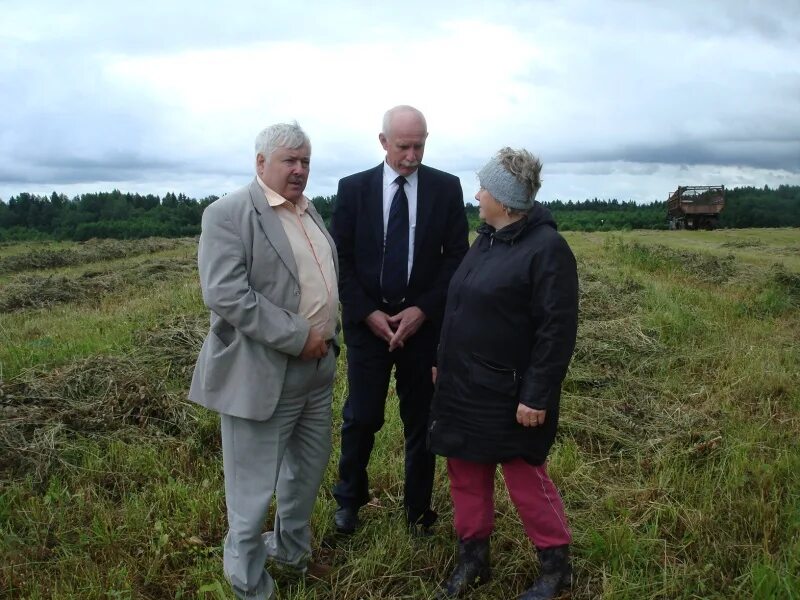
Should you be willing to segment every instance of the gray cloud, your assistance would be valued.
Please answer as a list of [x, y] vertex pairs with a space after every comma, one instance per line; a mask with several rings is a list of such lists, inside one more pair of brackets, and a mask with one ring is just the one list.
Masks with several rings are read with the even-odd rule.
[[[0, 197], [46, 187], [93, 190], [111, 183], [158, 191], [177, 184], [196, 196], [217, 193], [252, 175], [251, 141], [257, 129], [287, 108], [274, 106], [276, 97], [314, 100], [297, 104], [298, 118], [312, 134], [314, 161], [309, 194], [333, 194], [340, 176], [378, 164], [382, 155], [376, 139], [381, 112], [393, 102], [418, 102], [428, 115], [432, 133], [425, 161], [461, 175], [467, 192], [482, 162], [502, 145], [525, 146], [538, 153], [555, 169], [543, 194], [587, 196], [627, 194], [646, 200], [685, 170], [694, 177], [728, 177], [731, 181], [800, 182], [800, 5], [795, 0], [675, 2], [665, 5], [621, 0], [599, 3], [577, 0], [560, 3], [515, 1], [442, 3], [411, 1], [401, 10], [376, 3], [311, 1], [302, 7], [252, 0], [198, 7], [187, 2], [96, 3], [87, 1], [11, 0], [0, 5]], [[260, 105], [225, 108], [224, 99], [196, 110], [193, 100], [215, 94], [220, 85], [220, 68], [204, 63], [215, 49], [228, 51], [249, 44], [253, 54], [235, 55], [244, 76], [224, 83], [245, 88], [261, 78], [277, 77]], [[166, 94], [146, 76], [164, 58], [179, 59], [199, 50], [187, 60], [199, 73]], [[285, 65], [264, 61], [265, 47], [286, 43]], [[110, 68], [122, 61], [145, 61], [134, 76], [121, 76]], [[385, 94], [390, 74], [403, 74], [398, 95]], [[363, 99], [374, 93], [374, 115], [365, 115]], [[307, 73], [330, 76], [322, 84]], [[349, 103], [359, 107], [350, 113], [341, 108]]]
[[619, 147], [599, 152], [580, 154], [570, 160], [563, 162], [579, 162], [626, 161], [636, 163], [653, 163], [677, 165], [707, 165], [749, 167], [765, 169], [782, 169], [800, 175], [800, 140], [769, 141], [765, 140], [722, 140], [710, 142], [694, 140], [665, 144], [641, 144]]

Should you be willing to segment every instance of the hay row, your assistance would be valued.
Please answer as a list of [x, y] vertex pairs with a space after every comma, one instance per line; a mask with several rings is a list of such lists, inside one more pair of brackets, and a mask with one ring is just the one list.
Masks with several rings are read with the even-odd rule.
[[736, 257], [732, 254], [721, 257], [705, 253], [694, 252], [682, 249], [677, 249], [658, 244], [643, 244], [635, 241], [627, 242], [618, 238], [609, 238], [603, 246], [620, 260], [649, 272], [661, 271], [666, 272], [676, 272], [705, 282], [724, 283], [733, 277], [737, 272]]
[[0, 381], [0, 472], [18, 473], [33, 472], [41, 475], [62, 459], [60, 452], [75, 436], [118, 436], [126, 433], [132, 437], [168, 435], [186, 437], [194, 430], [196, 409], [185, 398], [194, 364], [208, 326], [205, 314], [172, 319], [137, 335], [135, 352], [129, 357], [91, 357], [51, 370], [41, 367], [24, 372], [12, 379]]
[[194, 244], [194, 240], [155, 238], [148, 238], [137, 240], [90, 240], [70, 248], [53, 248], [45, 247], [31, 250], [18, 254], [0, 257], [0, 274], [15, 273], [32, 270], [51, 269], [105, 261], [171, 250], [188, 243]]
[[192, 274], [195, 268], [194, 259], [190, 257], [176, 259], [148, 259], [141, 263], [97, 271], [88, 271], [72, 278], [60, 275], [17, 275], [0, 287], [0, 313], [7, 313], [30, 308], [44, 308], [66, 303], [95, 303], [105, 296], [116, 293], [127, 287], [139, 287]]
[[193, 408], [182, 393], [169, 391], [163, 378], [146, 366], [126, 357], [91, 357], [53, 370], [37, 369], [26, 372], [10, 380], [0, 381], [0, 472], [16, 473], [27, 472], [46, 473], [53, 464], [62, 460], [60, 451], [70, 440], [78, 435], [85, 437], [114, 435], [133, 430], [135, 437], [189, 434], [194, 423]]

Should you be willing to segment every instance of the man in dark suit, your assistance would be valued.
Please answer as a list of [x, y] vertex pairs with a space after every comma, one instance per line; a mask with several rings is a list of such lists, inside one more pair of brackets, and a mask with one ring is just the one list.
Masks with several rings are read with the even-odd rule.
[[340, 265], [339, 287], [347, 352], [349, 394], [343, 410], [339, 480], [333, 491], [339, 507], [334, 518], [337, 531], [351, 535], [358, 525], [358, 509], [369, 501], [367, 467], [377, 431], [383, 426], [386, 396], [393, 366], [405, 441], [405, 514], [410, 531], [416, 534], [426, 534], [438, 515], [430, 508], [435, 462], [426, 447], [427, 424], [433, 388], [431, 375], [449, 280], [468, 248], [468, 228], [459, 178], [421, 164], [428, 132], [423, 114], [411, 106], [397, 106], [386, 112], [379, 139], [386, 153], [385, 161], [377, 167], [341, 179], [330, 230], [337, 246]]

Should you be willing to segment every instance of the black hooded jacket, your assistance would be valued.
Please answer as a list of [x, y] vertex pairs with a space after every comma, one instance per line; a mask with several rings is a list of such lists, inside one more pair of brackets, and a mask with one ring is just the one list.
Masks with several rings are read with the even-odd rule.
[[[578, 282], [575, 258], [547, 209], [537, 203], [525, 218], [497, 231], [484, 223], [478, 230], [479, 235], [450, 281], [438, 353], [438, 374], [429, 427], [429, 447], [436, 454], [480, 462], [502, 462], [520, 457], [533, 464], [544, 463], [557, 429], [561, 387], [575, 346], [578, 308]], [[518, 403], [547, 411], [545, 423], [536, 427], [524, 427], [515, 421]]]

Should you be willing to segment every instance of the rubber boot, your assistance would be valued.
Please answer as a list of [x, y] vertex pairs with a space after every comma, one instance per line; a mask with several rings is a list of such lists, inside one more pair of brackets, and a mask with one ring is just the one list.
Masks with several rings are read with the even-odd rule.
[[572, 569], [571, 565], [569, 545], [565, 545], [543, 549], [538, 551], [540, 563], [540, 574], [532, 586], [521, 595], [517, 600], [551, 600], [557, 598], [565, 591], [571, 588]]
[[464, 596], [470, 588], [480, 585], [488, 581], [491, 575], [489, 549], [489, 538], [481, 539], [459, 540], [458, 557], [458, 563], [450, 576], [442, 585], [435, 598], [439, 600]]

